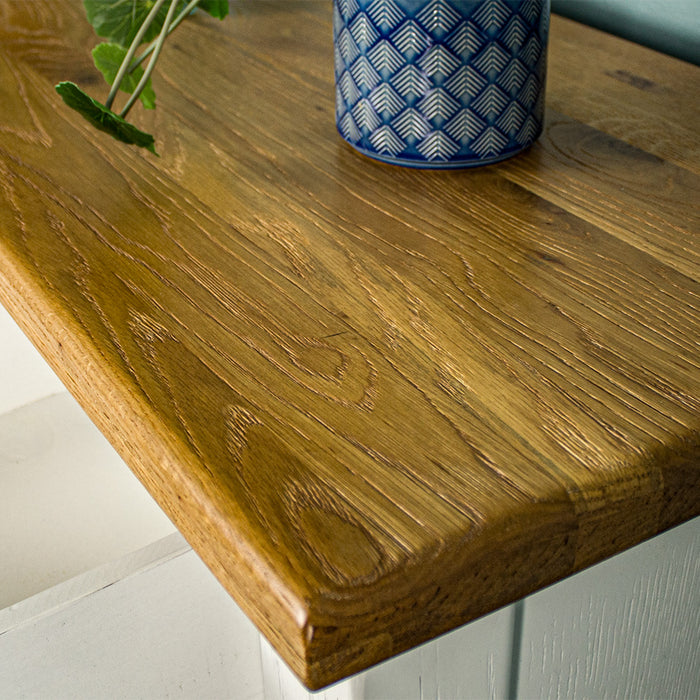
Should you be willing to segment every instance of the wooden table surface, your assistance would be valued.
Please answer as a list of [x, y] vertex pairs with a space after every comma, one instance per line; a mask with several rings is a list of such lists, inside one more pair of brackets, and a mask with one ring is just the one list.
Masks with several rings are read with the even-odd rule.
[[96, 41], [77, 0], [4, 0], [0, 6], [0, 299], [211, 569], [305, 683], [317, 688], [475, 618], [700, 513], [700, 69], [555, 17], [552, 22], [545, 135], [529, 152], [507, 163], [469, 172], [425, 172], [385, 166], [358, 155], [341, 141], [334, 128], [330, 2], [242, 0], [224, 23], [202, 16], [184, 25], [165, 51], [156, 84], [159, 108], [137, 119], [156, 134], [160, 159], [113, 142], [70, 114], [51, 87], [64, 78], [101, 91], [88, 51]]

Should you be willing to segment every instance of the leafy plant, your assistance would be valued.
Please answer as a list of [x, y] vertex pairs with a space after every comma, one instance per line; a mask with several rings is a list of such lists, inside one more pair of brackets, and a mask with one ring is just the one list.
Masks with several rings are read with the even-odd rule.
[[[127, 115], [138, 99], [146, 109], [155, 109], [155, 95], [151, 82], [151, 76], [166, 39], [177, 27], [197, 9], [203, 10], [215, 18], [224, 19], [229, 12], [229, 0], [82, 0], [88, 20], [98, 35], [106, 40], [95, 47], [92, 52], [94, 62], [111, 88], [104, 104], [89, 96], [73, 82], [65, 81], [55, 85], [65, 104], [78, 112], [95, 127], [108, 133], [120, 141], [144, 147], [156, 155], [154, 136], [144, 132], [126, 120]], [[130, 95], [119, 113], [112, 109], [115, 99], [121, 90]], [[139, 55], [139, 49], [146, 44]], [[148, 59], [146, 67], [141, 66]]]

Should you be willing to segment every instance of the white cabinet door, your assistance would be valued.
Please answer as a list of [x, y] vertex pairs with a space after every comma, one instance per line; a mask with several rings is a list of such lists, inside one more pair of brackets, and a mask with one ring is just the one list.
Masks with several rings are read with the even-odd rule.
[[619, 698], [641, 700], [673, 699], [688, 700], [700, 698], [700, 517], [529, 597], [525, 601], [518, 694], [522, 699], [559, 698]]
[[0, 613], [0, 698], [48, 700], [112, 700], [116, 698], [154, 700], [169, 698], [219, 700], [262, 700], [258, 632], [177, 533], [111, 564], [61, 584]]

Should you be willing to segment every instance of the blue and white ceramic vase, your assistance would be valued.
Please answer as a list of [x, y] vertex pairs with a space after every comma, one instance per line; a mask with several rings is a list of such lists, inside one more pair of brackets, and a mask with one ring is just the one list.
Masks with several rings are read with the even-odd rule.
[[454, 168], [490, 164], [517, 154], [535, 141], [542, 130], [550, 0], [334, 0], [334, 31], [337, 128], [344, 139], [362, 153], [389, 163], [427, 168]]

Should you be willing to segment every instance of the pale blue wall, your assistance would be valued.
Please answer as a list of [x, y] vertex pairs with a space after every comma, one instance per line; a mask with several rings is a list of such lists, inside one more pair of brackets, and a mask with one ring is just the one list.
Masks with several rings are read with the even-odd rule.
[[552, 10], [566, 16], [694, 63], [700, 66], [700, 0], [552, 0]]

